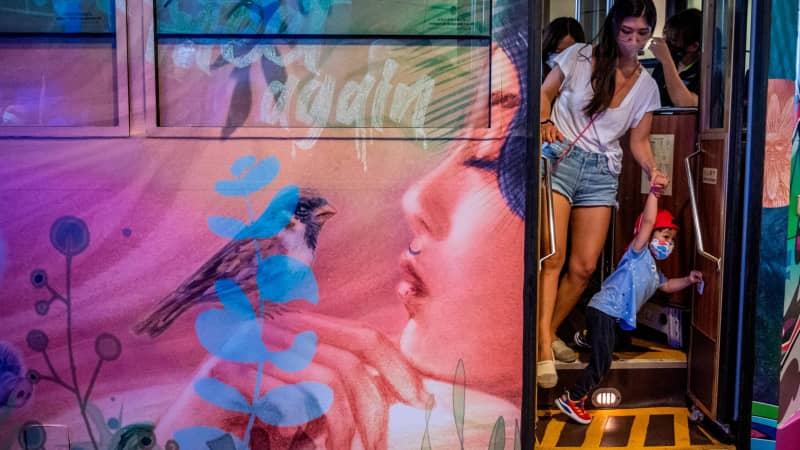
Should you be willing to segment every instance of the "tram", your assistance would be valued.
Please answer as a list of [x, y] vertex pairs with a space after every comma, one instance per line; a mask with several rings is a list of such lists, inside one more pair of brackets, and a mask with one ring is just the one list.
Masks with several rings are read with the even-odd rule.
[[[661, 268], [668, 277], [701, 270], [704, 287], [654, 297], [639, 311], [637, 327], [615, 352], [611, 372], [586, 403], [594, 418], [590, 425], [575, 424], [557, 409], [554, 401], [587, 365], [588, 354], [572, 342], [585, 330], [585, 304], [613, 271], [628, 244], [649, 188], [627, 144], [607, 240], [590, 285], [557, 334], [578, 353], [577, 361], [555, 363], [560, 384], [547, 390], [536, 385], [540, 272], [551, 242], [553, 195], [539, 135], [543, 27], [558, 17], [572, 17], [592, 40], [614, 0], [0, 0], [0, 450], [405, 450], [614, 448], [787, 450], [800, 443], [800, 370], [797, 223], [800, 170], [797, 142], [798, 0], [655, 0], [658, 18], [652, 37], [663, 38], [666, 19], [693, 8], [702, 14], [698, 105], [656, 109], [650, 138], [656, 162], [672, 181], [660, 200], [681, 229], [674, 254]], [[646, 49], [638, 58], [643, 70], [656, 71], [656, 56]]]
[[[614, 411], [591, 429], [559, 421], [553, 401], [561, 392], [538, 389], [538, 411], [545, 424], [537, 429], [537, 448], [625, 446], [639, 448], [655, 445], [684, 448], [713, 444], [720, 448], [772, 448], [777, 414], [764, 413], [758, 398], [777, 398], [778, 385], [767, 387], [762, 380], [753, 392], [753, 380], [767, 377], [766, 358], [776, 358], [777, 349], [763, 344], [764, 336], [756, 333], [756, 300], [782, 303], [782, 298], [761, 297], [753, 284], [758, 278], [758, 242], [762, 206], [760, 200], [765, 153], [758, 143], [765, 126], [763, 117], [752, 113], [766, 94], [763, 84], [767, 75], [745, 70], [753, 64], [769, 67], [767, 60], [756, 63], [752, 58], [766, 58], [751, 34], [764, 24], [757, 21], [759, 2], [665, 2], [657, 5], [667, 18], [687, 8], [701, 9], [703, 17], [700, 96], [697, 108], [663, 108], [654, 113], [651, 140], [658, 163], [666, 168], [674, 184], [660, 204], [674, 213], [682, 231], [672, 261], [662, 269], [668, 277], [683, 274], [694, 268], [702, 271], [706, 289], [689, 289], [679, 294], [657, 295], [638, 314], [639, 326], [632, 334], [632, 342], [615, 353], [609, 378], [590, 396], [588, 408], [618, 408], [621, 404], [634, 409]], [[633, 164], [622, 169], [618, 200], [607, 244], [595, 275], [599, 284], [609, 274], [629, 244], [639, 210], [648, 190], [641, 180], [643, 173]], [[608, 6], [603, 2], [550, 2], [543, 7], [545, 17], [574, 16], [589, 30], [596, 29]], [[558, 373], [574, 379], [585, 366], [589, 355], [584, 352], [576, 363], [558, 363]], [[567, 342], [585, 326], [575, 316], [560, 332]], [[641, 55], [640, 62], [651, 69], [652, 55]], [[761, 279], [761, 290], [769, 281], [781, 285], [782, 279]], [[545, 189], [542, 201], [547, 205], [551, 189]], [[792, 102], [785, 94], [777, 101]], [[762, 240], [761, 246], [768, 249], [772, 244]]]

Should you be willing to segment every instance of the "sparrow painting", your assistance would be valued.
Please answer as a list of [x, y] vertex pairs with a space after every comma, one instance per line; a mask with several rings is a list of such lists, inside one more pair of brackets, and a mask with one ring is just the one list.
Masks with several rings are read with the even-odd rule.
[[291, 221], [281, 230], [271, 238], [234, 240], [228, 243], [171, 293], [158, 302], [154, 310], [132, 328], [136, 334], [145, 334], [151, 337], [158, 337], [184, 312], [198, 304], [217, 301], [219, 297], [215, 289], [216, 280], [232, 278], [247, 295], [258, 290], [256, 277], [259, 261], [274, 255], [287, 255], [309, 266], [313, 261], [319, 235], [323, 225], [337, 211], [325, 199], [308, 191], [302, 191]]

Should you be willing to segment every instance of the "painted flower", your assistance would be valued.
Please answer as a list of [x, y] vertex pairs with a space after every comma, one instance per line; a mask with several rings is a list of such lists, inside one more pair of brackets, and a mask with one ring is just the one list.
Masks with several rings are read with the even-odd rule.
[[95, 352], [101, 360], [108, 361], [113, 361], [120, 357], [121, 351], [121, 343], [117, 337], [109, 333], [103, 333], [96, 338], [95, 345]]
[[788, 80], [770, 79], [768, 83], [768, 93], [764, 171], [764, 186], [762, 198], [764, 207], [771, 208], [786, 206], [789, 202], [789, 186], [791, 151], [791, 139], [795, 123], [793, 107], [793, 100], [794, 86], [792, 81]]

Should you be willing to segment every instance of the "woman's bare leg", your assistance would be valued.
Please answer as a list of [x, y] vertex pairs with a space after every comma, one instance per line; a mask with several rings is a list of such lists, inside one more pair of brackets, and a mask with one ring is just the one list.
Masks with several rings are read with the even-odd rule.
[[[567, 197], [554, 192], [553, 201], [556, 247], [556, 254], [543, 262], [539, 279], [540, 285], [538, 300], [539, 309], [538, 314], [539, 320], [538, 361], [552, 360], [553, 356], [551, 347], [552, 337], [549, 331], [552, 327], [559, 282], [559, 276], [566, 258], [566, 242], [570, 216], [572, 209]], [[543, 255], [549, 251], [549, 242], [546, 238], [547, 230], [542, 233]]]
[[598, 207], [586, 207], [574, 208], [571, 215], [570, 234], [572, 241], [567, 273], [559, 284], [556, 299], [550, 330], [550, 342], [554, 339], [557, 329], [566, 318], [575, 306], [586, 288], [596, 268], [597, 262], [604, 246], [606, 239], [611, 216], [611, 208], [604, 206]]

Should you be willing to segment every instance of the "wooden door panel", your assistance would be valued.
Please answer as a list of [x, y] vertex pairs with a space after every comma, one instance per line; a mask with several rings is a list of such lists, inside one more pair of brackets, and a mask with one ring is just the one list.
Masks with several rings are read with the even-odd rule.
[[[661, 114], [657, 112], [654, 116], [651, 134], [655, 136], [660, 135], [673, 135], [671, 195], [662, 196], [658, 205], [672, 212], [680, 229], [672, 256], [666, 260], [659, 263], [659, 267], [667, 277], [684, 277], [693, 266], [695, 247], [687, 179], [683, 164], [684, 158], [696, 150], [697, 113]], [[643, 207], [646, 195], [641, 192], [642, 171], [630, 153], [627, 136], [621, 140], [625, 154], [625, 158], [620, 176], [618, 200], [619, 204], [615, 214], [614, 241], [614, 263], [619, 260], [632, 239], [635, 222]], [[687, 290], [671, 294], [657, 292], [654, 300], [665, 300], [672, 304], [688, 306], [691, 300], [691, 292]]]
[[[702, 154], [695, 158], [694, 163], [698, 213], [705, 251], [717, 257], [721, 257], [724, 240], [724, 212], [723, 208], [725, 173], [724, 155], [725, 139], [701, 139]], [[698, 254], [696, 267], [703, 272], [705, 283], [704, 293], [694, 302], [692, 315], [693, 325], [715, 341], [719, 339], [719, 323], [721, 311], [721, 275], [716, 264]]]
[[[703, 273], [704, 281], [703, 295], [693, 292], [692, 311], [691, 344], [689, 359], [689, 390], [697, 405], [713, 418], [717, 417], [720, 351], [720, 327], [722, 300], [721, 292], [722, 284], [722, 275], [719, 264], [695, 251], [695, 268]], [[689, 160], [695, 184], [696, 200], [702, 248], [707, 253], [721, 259], [724, 240], [724, 186], [727, 181], [725, 175], [725, 138], [715, 136], [707, 138], [700, 137], [700, 147], [703, 151]]]

